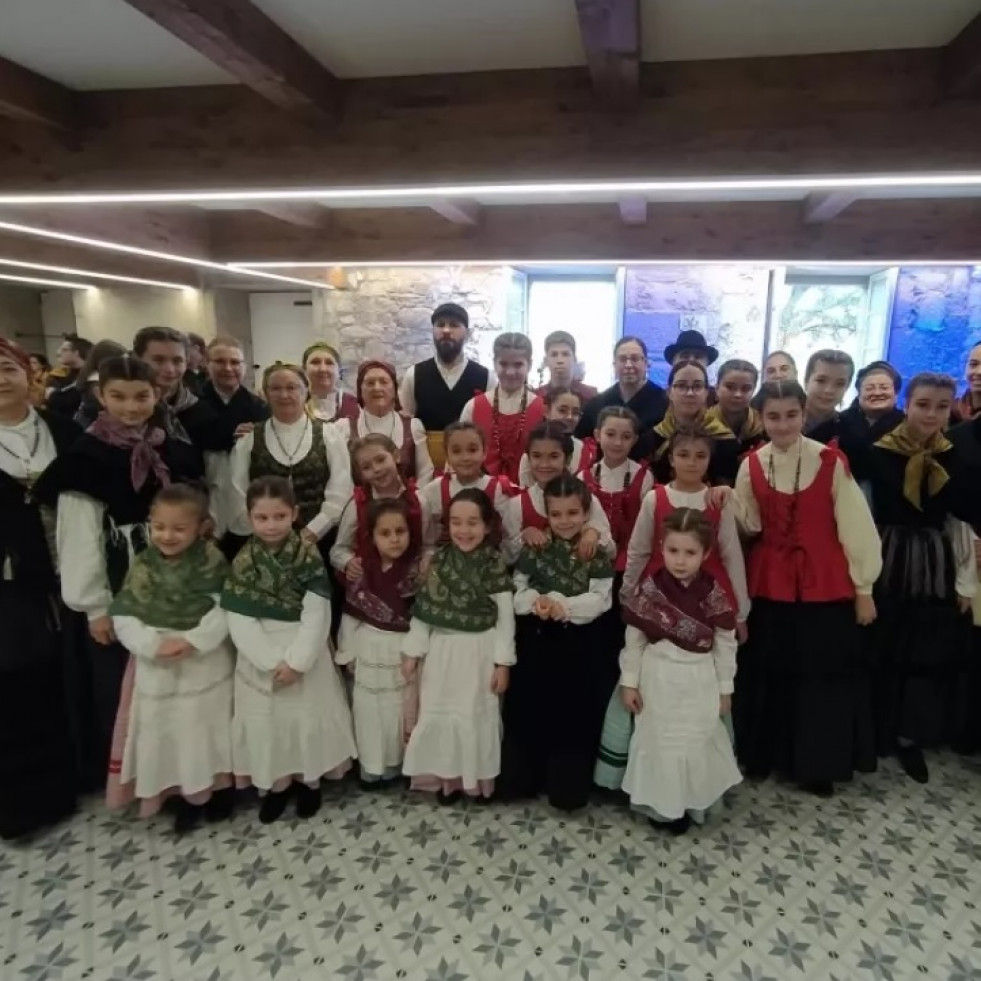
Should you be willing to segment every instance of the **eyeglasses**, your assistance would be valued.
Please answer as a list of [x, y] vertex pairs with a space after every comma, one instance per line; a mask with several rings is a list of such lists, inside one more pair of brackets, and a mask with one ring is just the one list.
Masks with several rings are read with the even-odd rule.
[[643, 364], [646, 360], [643, 355], [623, 355], [617, 357], [617, 363], [621, 365], [638, 365]]
[[704, 383], [700, 382], [691, 383], [679, 382], [675, 381], [671, 386], [672, 390], [684, 394], [700, 394], [706, 391], [706, 387]]

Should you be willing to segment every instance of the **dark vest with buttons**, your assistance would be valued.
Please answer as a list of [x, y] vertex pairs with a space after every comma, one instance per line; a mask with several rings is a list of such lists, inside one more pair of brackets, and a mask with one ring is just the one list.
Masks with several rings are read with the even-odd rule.
[[469, 359], [460, 378], [452, 389], [448, 387], [437, 366], [435, 357], [414, 366], [414, 392], [416, 404], [415, 416], [420, 420], [427, 431], [442, 431], [459, 419], [464, 407], [476, 393], [486, 391], [489, 379], [489, 370]]

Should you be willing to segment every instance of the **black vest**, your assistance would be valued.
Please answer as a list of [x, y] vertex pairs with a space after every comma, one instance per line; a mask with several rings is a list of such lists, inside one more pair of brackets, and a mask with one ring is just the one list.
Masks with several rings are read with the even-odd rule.
[[441, 431], [460, 418], [463, 409], [476, 393], [486, 391], [489, 378], [488, 369], [469, 359], [460, 378], [452, 389], [448, 388], [434, 358], [414, 365], [414, 390], [416, 405], [416, 415], [427, 431]]

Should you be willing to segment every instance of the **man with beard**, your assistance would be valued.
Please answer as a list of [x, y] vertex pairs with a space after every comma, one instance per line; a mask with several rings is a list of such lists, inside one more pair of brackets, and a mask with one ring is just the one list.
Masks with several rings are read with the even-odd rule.
[[466, 357], [464, 349], [470, 333], [468, 312], [457, 303], [443, 303], [435, 309], [431, 318], [436, 356], [412, 366], [406, 371], [399, 393], [402, 413], [421, 421], [426, 430], [430, 454], [436, 471], [440, 472], [445, 464], [444, 431], [449, 424], [458, 420], [464, 407], [476, 393], [492, 391], [497, 382], [491, 371]]
[[576, 431], [577, 436], [584, 439], [593, 437], [599, 415], [607, 406], [624, 406], [632, 410], [640, 419], [640, 437], [630, 454], [633, 459], [640, 461], [648, 458], [652, 448], [652, 431], [654, 426], [661, 422], [668, 408], [667, 396], [664, 390], [647, 378], [648, 356], [646, 345], [638, 338], [627, 336], [618, 341], [614, 349], [614, 365], [617, 382], [610, 388], [600, 394], [585, 406]]

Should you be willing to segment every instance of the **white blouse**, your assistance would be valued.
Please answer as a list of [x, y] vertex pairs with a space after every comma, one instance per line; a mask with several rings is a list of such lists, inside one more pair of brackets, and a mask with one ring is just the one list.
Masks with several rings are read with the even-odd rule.
[[[372, 434], [379, 434], [390, 438], [398, 449], [402, 448], [405, 436], [404, 415], [393, 411], [380, 418], [362, 409], [355, 423], [354, 430], [359, 438]], [[420, 420], [411, 418], [410, 429], [415, 451], [415, 478], [417, 485], [421, 487], [430, 482], [434, 476], [434, 466], [429, 452], [426, 432]], [[352, 425], [348, 419], [340, 419], [335, 424], [335, 429], [346, 442], [352, 436]]]
[[[504, 392], [499, 385], [488, 389], [486, 397], [493, 403], [496, 388], [498, 399], [499, 411], [505, 415], [515, 415], [520, 413], [523, 395], [527, 397], [526, 408], [539, 398], [531, 389], [520, 389], [510, 394]], [[460, 421], [467, 422], [473, 422], [475, 399], [471, 398], [465, 405], [460, 416]]]
[[[509, 499], [504, 514], [504, 540], [502, 548], [505, 560], [510, 565], [516, 563], [522, 547], [523, 515], [523, 494]], [[615, 557], [616, 547], [613, 541], [608, 519], [600, 503], [594, 498], [591, 503], [591, 508], [587, 520], [586, 527], [595, 529], [599, 534], [599, 545], [611, 558]], [[535, 484], [528, 491], [532, 505], [540, 516], [547, 516], [543, 489]]]
[[[350, 469], [350, 459], [346, 443], [334, 426], [324, 425], [322, 431], [330, 474], [324, 493], [324, 501], [320, 511], [307, 525], [307, 530], [320, 538], [338, 522], [342, 511], [353, 491]], [[227, 491], [223, 496], [228, 518], [223, 524], [236, 535], [245, 536], [251, 534], [246, 504], [251, 456], [254, 444], [254, 433], [249, 433], [237, 441], [230, 455]], [[296, 422], [287, 424], [270, 419], [264, 423], [266, 446], [272, 457], [281, 465], [288, 466], [290, 462], [287, 452], [291, 452], [294, 465], [304, 459], [311, 451], [313, 444], [313, 427], [309, 418], [304, 416]]]
[[[718, 547], [722, 564], [729, 576], [738, 606], [737, 616], [738, 622], [744, 622], [748, 617], [751, 605], [748, 592], [744, 556], [737, 528], [735, 507], [731, 499], [722, 510], [718, 532]], [[636, 586], [650, 558], [656, 524], [656, 493], [650, 492], [643, 499], [641, 510], [629, 543], [623, 585], [625, 591]], [[708, 491], [682, 492], [667, 484], [666, 489], [668, 499], [674, 508], [682, 507], [705, 510]]]
[[565, 621], [575, 625], [584, 625], [593, 621], [611, 608], [612, 602], [613, 577], [590, 580], [587, 592], [573, 596], [566, 596], [557, 592], [542, 594], [530, 587], [529, 578], [526, 574], [516, 571], [513, 575], [515, 585], [514, 610], [516, 615], [531, 615], [535, 602], [543, 595], [561, 604], [565, 612]]
[[[835, 465], [832, 488], [833, 504], [839, 539], [848, 563], [850, 576], [858, 594], [870, 595], [882, 568], [881, 543], [867, 500], [856, 482], [838, 459]], [[758, 449], [757, 456], [765, 475], [769, 474], [772, 460], [773, 485], [778, 492], [793, 494], [799, 459], [800, 463], [799, 491], [808, 488], [816, 478], [822, 463], [821, 453], [825, 448], [822, 444], [802, 436], [799, 442], [787, 450], [779, 450], [769, 443]], [[736, 480], [734, 498], [737, 520], [746, 534], [758, 534], [763, 530], [759, 506], [752, 489], [748, 458], [741, 463]]]
[[330, 601], [320, 595], [307, 592], [303, 600], [300, 622], [291, 622], [259, 619], [228, 611], [227, 616], [229, 632], [239, 654], [261, 672], [271, 672], [282, 662], [301, 674], [308, 673], [325, 653], [331, 618]]
[[309, 400], [309, 405], [312, 410], [314, 416], [324, 422], [332, 422], [334, 419], [338, 410], [340, 396], [336, 390], [323, 398], [311, 396]]
[[[626, 626], [625, 645], [620, 656], [621, 675], [619, 684], [623, 687], [638, 689], [641, 675], [643, 655], [649, 648], [664, 644], [674, 645], [664, 639], [651, 646], [644, 632], [633, 626]], [[737, 663], [737, 643], [734, 631], [728, 630], [715, 630], [713, 647], [710, 653], [714, 662], [719, 695], [733, 694]]]
[[[29, 408], [24, 420], [14, 425], [0, 423], [0, 469], [16, 480], [23, 481], [41, 474], [56, 458], [56, 448], [48, 426], [33, 408]], [[33, 453], [35, 437], [39, 440]]]

